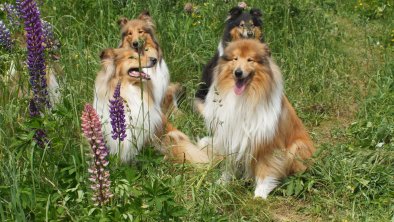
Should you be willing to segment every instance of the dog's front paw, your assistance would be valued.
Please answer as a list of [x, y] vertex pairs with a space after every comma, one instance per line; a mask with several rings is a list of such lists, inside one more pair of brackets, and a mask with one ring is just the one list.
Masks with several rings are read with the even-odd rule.
[[201, 149], [207, 149], [211, 147], [212, 147], [212, 138], [207, 136], [208, 137], [204, 137], [200, 139], [197, 143], [197, 146]]
[[268, 176], [269, 177], [267, 177], [263, 179], [257, 179], [256, 183], [256, 187], [254, 195], [255, 198], [259, 198], [267, 199], [269, 193], [278, 185], [278, 181], [276, 178]]
[[257, 186], [259, 187], [256, 187], [254, 194], [254, 198], [261, 198], [265, 200], [266, 199], [267, 199], [269, 192], [268, 190], [261, 186]]

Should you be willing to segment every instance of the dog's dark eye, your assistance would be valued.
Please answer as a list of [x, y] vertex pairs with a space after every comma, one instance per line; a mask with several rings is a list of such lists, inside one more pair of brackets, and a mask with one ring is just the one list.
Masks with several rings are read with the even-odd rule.
[[247, 61], [249, 62], [253, 62], [254, 60], [250, 58], [248, 58]]
[[144, 31], [143, 30], [139, 30], [139, 34], [142, 34]]
[[146, 48], [145, 47], [145, 51], [148, 51], [150, 49]]
[[134, 59], [135, 57], [134, 56], [130, 56], [129, 59]]
[[234, 57], [233, 60], [236, 61], [239, 59], [236, 57]]
[[241, 24], [238, 26], [243, 27], [244, 27], [244, 24]]

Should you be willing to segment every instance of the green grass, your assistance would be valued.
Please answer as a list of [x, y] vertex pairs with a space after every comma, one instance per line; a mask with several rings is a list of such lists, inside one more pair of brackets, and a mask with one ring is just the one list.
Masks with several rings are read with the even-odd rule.
[[[391, 221], [394, 213], [394, 93], [393, 4], [384, 0], [366, 2], [334, 1], [314, 1], [300, 0], [279, 2], [272, 0], [246, 2], [264, 11], [264, 28], [267, 42], [284, 75], [286, 94], [309, 130], [318, 149], [314, 166], [305, 173], [287, 178], [265, 201], [253, 199], [253, 184], [249, 181], [236, 181], [226, 186], [215, 184], [221, 173], [218, 167], [200, 168], [166, 162], [148, 146], [138, 158], [132, 166], [121, 165], [116, 158], [111, 158], [110, 170], [114, 197], [110, 204], [102, 208], [93, 206], [88, 179], [88, 145], [80, 132], [80, 117], [84, 103], [92, 103], [94, 78], [99, 68], [99, 53], [105, 48], [118, 46], [120, 35], [116, 21], [120, 16], [134, 17], [144, 9], [149, 9], [157, 27], [157, 32], [173, 81], [181, 82], [186, 87], [186, 96], [180, 107], [184, 115], [170, 118], [182, 131], [195, 138], [206, 135], [202, 119], [192, 110], [193, 96], [200, 78], [202, 67], [215, 52], [223, 27], [223, 21], [228, 11], [237, 1], [192, 1], [200, 9], [198, 14], [188, 15], [183, 12], [184, 1], [160, 1], [156, 0], [136, 1], [122, 0], [114, 1], [92, 0], [46, 1], [41, 6], [41, 15], [54, 25], [62, 46], [60, 63], [65, 73], [58, 78], [62, 93], [62, 101], [56, 109], [39, 121], [28, 119], [28, 95], [18, 98], [5, 78], [11, 61], [24, 61], [24, 50], [19, 49], [11, 54], [0, 51], [0, 221], [112, 221], [129, 220], [158, 221], [172, 220], [193, 221]], [[34, 145], [30, 128], [40, 123], [47, 131], [52, 147], [44, 150]], [[27, 71], [20, 68], [23, 78], [16, 86], [27, 88]]]

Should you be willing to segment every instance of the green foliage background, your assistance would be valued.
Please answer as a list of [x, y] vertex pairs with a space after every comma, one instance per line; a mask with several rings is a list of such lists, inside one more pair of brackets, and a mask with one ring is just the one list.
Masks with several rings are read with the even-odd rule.
[[[157, 26], [157, 32], [173, 81], [181, 82], [186, 88], [186, 96], [179, 106], [185, 115], [170, 118], [182, 131], [196, 139], [205, 135], [203, 121], [192, 109], [193, 96], [200, 78], [202, 67], [214, 54], [223, 29], [223, 22], [229, 9], [238, 3], [234, 1], [192, 0], [199, 11], [190, 15], [183, 12], [184, 1], [83, 0], [54, 1], [40, 1], [41, 16], [55, 26], [57, 35], [62, 43], [60, 64], [65, 72], [57, 78], [61, 86], [62, 102], [40, 121], [28, 120], [28, 95], [19, 96], [12, 88], [28, 88], [28, 74], [20, 61], [26, 60], [24, 48], [15, 49], [12, 53], [0, 52], [0, 221], [126, 221], [131, 220], [142, 221], [316, 221], [389, 221], [393, 219], [394, 203], [394, 74], [393, 46], [394, 42], [393, 2], [381, 0], [361, 1], [312, 1], [306, 0], [286, 1], [247, 1], [248, 5], [264, 10], [264, 36], [284, 74], [286, 94], [309, 130], [318, 149], [314, 166], [304, 174], [291, 176], [265, 201], [253, 199], [253, 183], [249, 181], [235, 181], [226, 186], [215, 184], [221, 172], [218, 167], [196, 168], [191, 166], [168, 163], [148, 146], [132, 166], [121, 165], [115, 157], [111, 159], [110, 169], [114, 197], [110, 204], [102, 208], [94, 206], [91, 200], [87, 169], [89, 148], [80, 131], [80, 117], [84, 103], [92, 102], [94, 78], [99, 68], [99, 52], [105, 48], [117, 46], [121, 37], [116, 21], [122, 16], [135, 18], [144, 8], [149, 10]], [[33, 133], [28, 129], [39, 125], [46, 129], [52, 145], [49, 149], [38, 148], [32, 141]], [[13, 60], [23, 78], [15, 84], [7, 78], [9, 66]]]

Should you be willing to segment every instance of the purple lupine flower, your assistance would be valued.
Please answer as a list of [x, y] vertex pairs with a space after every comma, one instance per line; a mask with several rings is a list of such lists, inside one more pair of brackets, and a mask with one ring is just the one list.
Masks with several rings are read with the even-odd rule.
[[32, 98], [29, 102], [29, 112], [31, 117], [37, 117], [41, 114], [40, 113], [36, 105], [34, 100]]
[[2, 20], [0, 20], [0, 47], [1, 47], [8, 51], [11, 51], [13, 45], [13, 41], [12, 41], [10, 32], [8, 28], [7, 28]]
[[6, 13], [7, 17], [8, 20], [12, 28], [13, 27], [17, 28], [20, 26], [19, 17], [19, 13], [15, 6], [12, 4], [6, 3], [4, 3], [0, 5], [0, 11], [4, 11]]
[[83, 133], [89, 142], [92, 149], [93, 157], [92, 163], [90, 169], [89, 167], [89, 172], [91, 175], [89, 179], [92, 182], [91, 187], [94, 192], [92, 199], [95, 203], [95, 205], [102, 205], [108, 202], [113, 195], [110, 191], [110, 186], [111, 182], [109, 178], [110, 175], [108, 170], [106, 168], [109, 162], [106, 158], [108, 154], [108, 150], [105, 144], [102, 132], [102, 127], [99, 116], [95, 110], [90, 104], [86, 104], [82, 113], [82, 118], [81, 116], [82, 123], [81, 125]]
[[27, 63], [30, 77], [30, 82], [33, 93], [33, 98], [38, 110], [42, 111], [46, 107], [50, 108], [50, 102], [48, 96], [46, 77], [46, 73], [45, 56], [44, 52], [45, 48], [43, 44], [45, 40], [43, 33], [42, 25], [40, 17], [40, 13], [36, 4], [35, 0], [25, 0], [21, 1], [17, 1], [17, 7], [21, 16], [24, 20], [24, 28], [26, 32], [28, 55]]
[[47, 145], [49, 145], [49, 141], [46, 134], [44, 130], [40, 129], [36, 129], [35, 134], [33, 137], [34, 141], [36, 142], [39, 147], [43, 148]]
[[120, 89], [121, 85], [120, 81], [119, 81], [115, 89], [114, 95], [113, 96], [113, 100], [110, 100], [110, 114], [112, 129], [112, 138], [115, 140], [119, 138], [121, 142], [122, 141], [123, 141], [126, 136], [126, 130], [125, 117], [123, 100], [120, 96]]
[[53, 30], [53, 26], [48, 22], [42, 19], [41, 20], [43, 30], [43, 34], [45, 41], [45, 48], [51, 50], [55, 45], [55, 38]]

